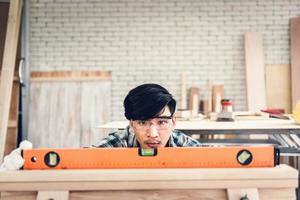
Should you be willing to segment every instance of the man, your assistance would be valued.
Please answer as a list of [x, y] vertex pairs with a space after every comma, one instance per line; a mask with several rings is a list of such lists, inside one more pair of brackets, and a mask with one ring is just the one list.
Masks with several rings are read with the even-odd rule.
[[129, 121], [129, 126], [124, 130], [109, 134], [109, 136], [93, 146], [94, 147], [140, 147], [145, 149], [163, 147], [175, 147], [200, 146], [199, 142], [179, 131], [175, 131], [176, 119], [174, 115], [176, 107], [176, 102], [168, 91], [163, 87], [157, 84], [143, 84], [131, 90], [125, 98], [124, 102], [125, 116]]
[[[168, 91], [160, 85], [154, 84], [143, 84], [131, 90], [126, 97], [124, 101], [125, 116], [129, 121], [129, 126], [124, 130], [109, 134], [109, 136], [93, 146], [94, 147], [139, 147], [145, 149], [163, 147], [195, 147], [200, 146], [199, 142], [179, 131], [175, 131], [176, 119], [174, 115], [176, 107], [176, 102]], [[5, 170], [18, 170], [23, 166], [24, 161], [21, 155], [21, 149], [32, 149], [32, 144], [27, 141], [23, 141], [20, 145], [20, 147], [11, 152], [9, 155], [4, 158], [4, 162], [0, 166], [0, 171]]]

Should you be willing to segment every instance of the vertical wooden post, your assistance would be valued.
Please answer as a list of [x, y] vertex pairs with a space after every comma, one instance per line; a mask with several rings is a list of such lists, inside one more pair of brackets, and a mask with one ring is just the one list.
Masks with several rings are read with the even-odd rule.
[[255, 200], [259, 200], [259, 196], [258, 189], [256, 188], [247, 188], [243, 189], [239, 188], [228, 188], [227, 190], [227, 194], [228, 200], [234, 200], [241, 199], [243, 197], [247, 197], [248, 199]]
[[1, 73], [0, 82], [0, 163], [3, 159], [4, 151], [7, 131], [8, 125], [9, 113], [11, 98], [13, 82], [15, 64], [16, 58], [18, 41], [19, 35], [21, 16], [22, 0], [11, 0], [10, 3], [8, 20], [7, 27], [6, 37], [4, 49], [2, 69]]
[[224, 97], [224, 85], [213, 85], [212, 88], [212, 111], [217, 113], [221, 112], [221, 101]]
[[263, 43], [263, 39], [262, 34], [254, 32], [245, 33], [245, 54], [246, 74], [247, 96], [248, 110], [252, 112], [258, 112], [262, 109], [266, 109], [266, 98], [265, 73], [264, 58]]
[[294, 111], [297, 101], [300, 100], [300, 90], [299, 86], [300, 82], [299, 78], [300, 76], [300, 60], [299, 56], [300, 50], [300, 35], [299, 37], [300, 31], [300, 17], [296, 17], [298, 18], [293, 18], [290, 20], [291, 40], [291, 76], [292, 84], [291, 83], [292, 90], [292, 108]]
[[39, 191], [37, 196], [37, 200], [51, 200], [49, 199], [58, 200], [68, 200], [69, 198], [69, 191]]
[[187, 109], [187, 102], [186, 87], [186, 74], [187, 73], [183, 72], [181, 74], [181, 81], [180, 85], [181, 91], [181, 100], [180, 109]]
[[189, 111], [190, 109], [192, 113], [192, 117], [197, 117], [199, 113], [199, 98], [200, 100], [199, 93], [199, 88], [195, 87], [191, 87], [190, 90], [189, 107]]

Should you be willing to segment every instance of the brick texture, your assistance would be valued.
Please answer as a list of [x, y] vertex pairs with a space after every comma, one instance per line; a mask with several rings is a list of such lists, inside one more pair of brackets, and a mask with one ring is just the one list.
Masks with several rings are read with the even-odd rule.
[[225, 97], [233, 99], [235, 110], [245, 110], [246, 106], [244, 50], [243, 33], [250, 31], [257, 31], [263, 33], [266, 64], [285, 64], [290, 63], [289, 50], [289, 19], [296, 16], [300, 16], [300, 0], [179, 0], [30, 0], [30, 69], [37, 71], [62, 70], [111, 70], [113, 75], [112, 84], [112, 120], [124, 119], [122, 105], [124, 97], [131, 88], [139, 84], [147, 82], [153, 82], [161, 84], [169, 89], [180, 104], [180, 75], [182, 71], [187, 71], [187, 87], [196, 86], [202, 89], [201, 97], [206, 98], [205, 88], [209, 79], [212, 83], [225, 85]]

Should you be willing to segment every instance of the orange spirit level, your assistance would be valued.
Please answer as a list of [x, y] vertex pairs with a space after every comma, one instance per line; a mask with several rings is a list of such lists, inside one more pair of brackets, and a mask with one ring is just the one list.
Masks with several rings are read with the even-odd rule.
[[272, 146], [246, 147], [196, 147], [166, 148], [150, 149], [128, 148], [91, 148], [69, 149], [40, 149], [24, 150], [22, 154], [25, 161], [23, 169], [114, 169], [143, 168], [226, 168], [249, 167], [272, 167], [279, 163], [279, 151]]

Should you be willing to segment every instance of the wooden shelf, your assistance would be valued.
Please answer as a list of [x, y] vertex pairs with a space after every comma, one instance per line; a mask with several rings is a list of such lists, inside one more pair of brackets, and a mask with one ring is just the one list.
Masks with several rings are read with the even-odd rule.
[[31, 72], [31, 76], [30, 80], [33, 81], [84, 81], [103, 80], [111, 80], [111, 72], [109, 71], [55, 71], [51, 72]]

